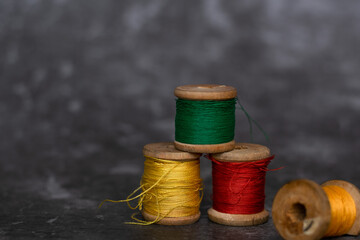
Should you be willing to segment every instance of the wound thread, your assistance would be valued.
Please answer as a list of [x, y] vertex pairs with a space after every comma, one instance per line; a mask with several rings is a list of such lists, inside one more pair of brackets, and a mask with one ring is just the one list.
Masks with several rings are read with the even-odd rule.
[[331, 213], [331, 219], [330, 224], [326, 233], [325, 232], [325, 236], [340, 236], [346, 234], [350, 230], [354, 223], [356, 219], [356, 206], [354, 200], [350, 194], [343, 188], [338, 186], [332, 185], [328, 186], [324, 186], [322, 187], [326, 194], [330, 203]]
[[229, 142], [234, 139], [235, 117], [235, 108], [236, 98], [233, 99], [217, 101], [213, 100], [194, 100], [176, 99], [176, 106], [175, 129], [175, 140], [182, 143], [195, 144], [217, 144]]
[[[152, 221], [146, 221], [136, 218], [134, 213], [131, 218], [136, 222], [125, 222], [128, 224], [149, 225], [157, 222], [167, 217], [175, 218], [195, 215], [199, 213], [199, 208], [203, 195], [203, 189], [202, 180], [200, 177], [200, 164], [199, 159], [195, 160], [174, 161], [145, 156], [144, 171], [141, 181], [140, 186], [124, 200], [113, 200], [107, 199], [102, 202], [99, 207], [105, 202], [114, 202], [112, 203], [126, 202], [131, 209], [138, 209], [154, 216], [156, 218]], [[132, 206], [130, 202], [138, 198], [138, 202], [136, 206]], [[133, 197], [138, 191], [143, 191], [134, 197]]]
[[265, 180], [266, 172], [270, 171], [267, 167], [270, 162], [274, 157], [274, 155], [262, 160], [247, 162], [221, 162], [216, 160], [211, 156], [208, 158], [212, 161], [213, 187], [213, 208], [219, 212], [233, 214], [253, 214], [258, 213], [264, 210], [265, 192]]

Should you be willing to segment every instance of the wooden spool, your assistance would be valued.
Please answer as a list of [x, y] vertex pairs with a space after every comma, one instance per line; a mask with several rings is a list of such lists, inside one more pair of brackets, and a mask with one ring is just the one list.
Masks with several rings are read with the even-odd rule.
[[[199, 161], [201, 154], [192, 153], [180, 151], [176, 149], [173, 143], [169, 142], [162, 142], [158, 143], [153, 143], [145, 145], [143, 149], [143, 155], [148, 157], [152, 157], [162, 159], [177, 161]], [[196, 214], [191, 216], [179, 217], [166, 217], [155, 223], [165, 225], [184, 225], [191, 224], [197, 221], [200, 217], [200, 211]], [[157, 217], [146, 212], [142, 209], [142, 214], [145, 220], [150, 221], [154, 221]]]
[[[264, 146], [258, 144], [242, 143], [236, 143], [234, 150], [228, 152], [216, 154], [212, 154], [211, 156], [218, 161], [225, 162], [246, 162], [260, 160], [265, 159], [271, 156], [270, 149]], [[267, 210], [264, 209], [263, 211], [255, 214], [235, 214], [223, 213], [216, 210], [211, 207], [208, 212], [209, 219], [217, 223], [226, 225], [237, 226], [250, 226], [262, 224], [268, 221], [269, 214]]]
[[350, 235], [360, 235], [360, 192], [358, 188], [352, 184], [348, 182], [340, 180], [336, 180], [328, 181], [321, 185], [309, 180], [294, 180], [285, 185], [279, 190], [274, 199], [272, 211], [273, 220], [276, 228], [282, 237], [289, 240], [310, 240], [321, 239], [325, 234], [329, 226], [331, 218], [331, 210], [328, 198], [321, 186], [328, 186], [333, 185], [341, 187], [347, 191], [352, 197], [356, 205], [356, 219], [352, 227], [347, 234]]
[[[174, 92], [175, 96], [181, 99], [192, 100], [226, 100], [235, 98], [237, 96], [237, 92], [235, 88], [230, 86], [213, 84], [201, 84], [197, 85], [187, 85], [176, 87]], [[183, 143], [176, 141], [174, 142], [177, 149], [188, 152], [203, 153], [217, 153], [222, 152], [229, 151], [233, 149], [235, 145], [235, 141], [233, 140], [227, 143], [213, 144], [191, 144]]]

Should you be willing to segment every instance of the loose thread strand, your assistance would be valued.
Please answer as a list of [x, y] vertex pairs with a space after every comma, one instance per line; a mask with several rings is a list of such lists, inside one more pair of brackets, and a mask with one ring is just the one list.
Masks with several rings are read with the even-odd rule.
[[[117, 203], [126, 202], [129, 208], [143, 210], [155, 217], [152, 221], [141, 220], [136, 217], [137, 212], [130, 217], [136, 222], [126, 222], [126, 224], [149, 225], [157, 222], [168, 216], [174, 217], [179, 216], [186, 216], [196, 214], [199, 210], [199, 206], [203, 196], [203, 189], [202, 182], [199, 175], [199, 160], [189, 161], [174, 161], [149, 157], [145, 156], [145, 163], [144, 174], [141, 181], [141, 186], [136, 189], [124, 200], [116, 200], [106, 199], [101, 202], [99, 208], [106, 202], [110, 202]], [[130, 202], [135, 199], [139, 199], [136, 206], [132, 206]], [[136, 193], [141, 190], [143, 191], [138, 194]], [[201, 196], [198, 195], [200, 191]]]
[[[159, 178], [157, 182], [156, 182], [149, 188], [138, 195], [132, 198], [130, 197], [133, 195], [138, 191], [141, 189], [143, 189], [144, 185], [142, 185], [135, 190], [128, 196], [126, 200], [116, 200], [106, 199], [101, 202], [98, 208], [100, 208], [104, 203], [105, 202], [119, 203], [124, 202], [129, 202], [138, 198], [142, 196], [148, 192], [158, 184], [170, 171], [176, 167], [176, 164], [174, 167], [167, 172], [165, 173]], [[134, 208], [131, 207], [131, 205], [128, 206], [132, 209], [136, 209], [136, 207]]]
[[268, 143], [270, 140], [268, 134], [266, 132], [256, 120], [254, 120], [246, 110], [242, 104], [241, 104], [239, 99], [237, 98], [236, 97], [237, 102], [240, 107], [241, 110], [243, 111], [247, 118], [249, 123], [250, 133], [251, 140], [253, 141], [253, 129], [252, 124], [253, 122], [260, 131], [261, 131], [265, 138]]

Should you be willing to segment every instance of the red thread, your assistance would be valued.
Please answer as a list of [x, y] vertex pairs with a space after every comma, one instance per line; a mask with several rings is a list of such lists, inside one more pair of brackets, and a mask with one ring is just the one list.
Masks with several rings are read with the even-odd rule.
[[270, 162], [274, 157], [274, 155], [265, 159], [248, 162], [221, 162], [214, 159], [213, 157], [209, 156], [207, 157], [212, 161], [213, 187], [213, 208], [220, 212], [234, 214], [253, 214], [258, 213], [264, 210], [265, 194], [265, 177], [267, 171], [273, 171], [266, 168]]

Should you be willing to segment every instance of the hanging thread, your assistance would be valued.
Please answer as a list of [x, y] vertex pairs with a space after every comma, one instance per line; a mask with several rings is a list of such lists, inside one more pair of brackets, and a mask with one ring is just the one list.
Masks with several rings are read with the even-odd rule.
[[350, 230], [354, 223], [356, 219], [356, 206], [354, 200], [350, 194], [344, 189], [338, 186], [330, 185], [328, 186], [324, 186], [322, 187], [326, 194], [330, 203], [331, 213], [331, 219], [330, 224], [326, 233], [325, 232], [325, 236], [340, 236], [346, 234]]
[[[153, 221], [146, 221], [136, 218], [134, 213], [132, 219], [137, 222], [126, 222], [130, 224], [148, 225], [158, 222], [164, 218], [175, 218], [195, 215], [199, 213], [199, 208], [203, 193], [202, 181], [200, 177], [200, 164], [199, 160], [177, 161], [168, 160], [145, 156], [144, 171], [139, 188], [132, 193], [124, 200], [113, 200], [107, 199], [102, 202], [99, 207], [105, 202], [114, 202], [112, 203], [126, 202], [131, 209], [139, 209], [155, 217]], [[136, 206], [132, 206], [130, 202], [138, 198], [138, 202]], [[139, 190], [143, 191], [139, 194], [134, 196]]]
[[249, 129], [251, 140], [253, 140], [253, 128], [252, 124], [253, 122], [256, 126], [262, 133], [267, 141], [269, 141], [269, 137], [267, 133], [266, 132], [257, 121], [253, 119], [240, 102], [238, 98], [236, 98], [236, 100], [241, 109], [244, 113], [248, 120], [249, 125]]
[[267, 171], [271, 171], [267, 167], [270, 162], [274, 157], [274, 155], [265, 159], [248, 162], [221, 162], [216, 160], [211, 156], [208, 158], [212, 161], [213, 171], [213, 208], [220, 212], [232, 214], [253, 214], [258, 213], [264, 210], [265, 192], [265, 177]]

